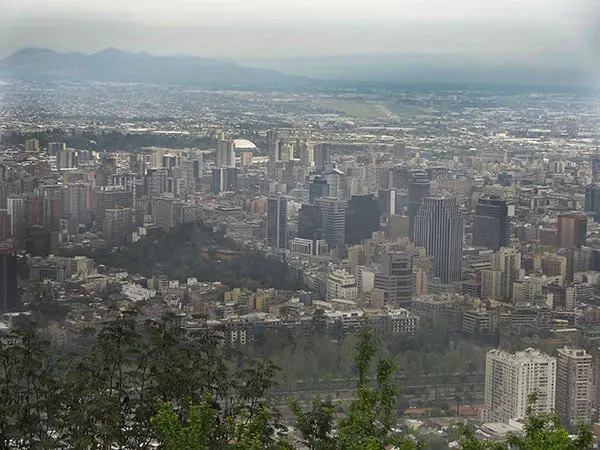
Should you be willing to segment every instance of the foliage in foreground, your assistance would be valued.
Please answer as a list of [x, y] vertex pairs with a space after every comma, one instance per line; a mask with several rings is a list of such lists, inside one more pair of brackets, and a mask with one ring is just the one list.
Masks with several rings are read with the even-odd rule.
[[577, 435], [572, 438], [561, 422], [560, 416], [556, 413], [536, 413], [535, 406], [537, 399], [537, 394], [533, 393], [530, 397], [524, 424], [524, 434], [509, 436], [506, 442], [493, 442], [477, 439], [472, 428], [468, 426], [461, 427], [460, 431], [462, 436], [460, 442], [463, 450], [586, 450], [592, 448], [594, 437], [590, 427], [585, 425], [580, 425]]
[[[278, 412], [268, 403], [268, 392], [274, 386], [277, 368], [271, 361], [253, 360], [236, 369], [229, 367], [229, 352], [223, 345], [219, 336], [207, 330], [186, 334], [162, 324], [137, 322], [135, 316], [106, 324], [81, 339], [82, 346], [69, 351], [51, 346], [32, 333], [24, 333], [0, 340], [0, 449], [145, 449], [154, 439], [166, 450], [206, 449], [225, 450], [281, 450], [294, 448], [294, 443], [284, 430]], [[345, 417], [337, 418], [337, 406], [329, 399], [316, 399], [308, 410], [295, 399], [290, 404], [303, 445], [312, 450], [382, 450], [392, 448], [407, 450], [426, 448], [416, 439], [397, 430], [396, 389], [392, 381], [395, 368], [391, 361], [379, 357], [379, 347], [374, 342], [370, 331], [364, 331], [357, 338], [355, 364], [358, 379], [355, 394]], [[471, 428], [461, 428], [461, 443], [464, 450], [583, 450], [591, 447], [592, 437], [589, 427], [582, 427], [575, 439], [571, 439], [555, 414], [536, 414], [530, 405], [527, 416], [524, 436], [511, 436], [507, 443], [495, 443], [478, 440]]]
[[[372, 387], [367, 385], [368, 371], [378, 351], [370, 331], [362, 331], [356, 346], [357, 354], [355, 359], [358, 375], [356, 399], [351, 402], [347, 416], [340, 420], [335, 419], [335, 408], [331, 400], [316, 400], [311, 410], [304, 411], [297, 400], [293, 400], [290, 405], [305, 445], [314, 450], [382, 450], [395, 446], [403, 450], [417, 449], [416, 443], [410, 438], [405, 438], [394, 429], [397, 419], [395, 406], [396, 390], [391, 381], [395, 366], [388, 360], [380, 359], [376, 365], [376, 384]], [[229, 447], [249, 450], [293, 448], [283, 439], [275, 438], [276, 416], [263, 405], [241, 409], [232, 416], [221, 416], [217, 405], [209, 398], [191, 408], [191, 416], [186, 422], [177, 418], [176, 410], [170, 406], [163, 407], [158, 415], [152, 419], [162, 443], [168, 450], [195, 448], [199, 449], [220, 448], [214, 445], [223, 429], [229, 430], [228, 435], [236, 438], [228, 443]]]

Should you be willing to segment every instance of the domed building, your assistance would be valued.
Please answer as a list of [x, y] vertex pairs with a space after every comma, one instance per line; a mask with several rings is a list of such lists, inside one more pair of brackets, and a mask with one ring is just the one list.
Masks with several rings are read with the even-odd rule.
[[234, 141], [235, 149], [238, 151], [253, 151], [257, 149], [256, 145], [252, 142], [248, 140], [244, 139], [235, 139]]
[[257, 149], [256, 145], [252, 142], [248, 140], [244, 139], [236, 139], [232, 142], [234, 142], [235, 152], [239, 155], [240, 161], [240, 165], [244, 167], [248, 167], [252, 164], [253, 154]]

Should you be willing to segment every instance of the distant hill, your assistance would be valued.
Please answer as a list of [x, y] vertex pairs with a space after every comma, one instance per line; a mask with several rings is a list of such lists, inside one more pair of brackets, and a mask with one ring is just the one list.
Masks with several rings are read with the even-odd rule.
[[388, 83], [477, 84], [502, 85], [585, 87], [598, 85], [598, 76], [600, 65], [596, 60], [574, 52], [536, 55], [528, 58], [505, 56], [479, 56], [462, 54], [414, 53], [382, 55], [363, 55], [302, 58], [236, 59], [237, 63], [251, 67], [276, 68], [290, 74], [334, 81], [338, 86], [340, 82], [348, 84], [370, 82]]
[[144, 53], [128, 53], [112, 47], [90, 55], [79, 53], [60, 53], [47, 49], [27, 48], [0, 60], [0, 77], [13, 78], [25, 80], [60, 81], [141, 82], [139, 83], [193, 85], [205, 87], [296, 87], [309, 84], [310, 80], [306, 77], [286, 75], [275, 70], [243, 67], [235, 63], [206, 58], [194, 57], [184, 55], [170, 56], [155, 56]]

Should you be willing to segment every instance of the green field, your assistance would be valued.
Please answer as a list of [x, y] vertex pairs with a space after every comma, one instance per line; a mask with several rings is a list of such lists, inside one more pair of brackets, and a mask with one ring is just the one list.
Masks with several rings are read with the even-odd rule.
[[402, 116], [430, 115], [435, 109], [430, 108], [393, 103], [381, 102], [369, 102], [362, 100], [347, 100], [331, 98], [315, 99], [310, 101], [310, 105], [316, 109], [323, 109], [334, 110], [345, 113], [351, 117], [366, 119], [396, 119]]
[[386, 109], [379, 104], [362, 101], [349, 101], [337, 99], [315, 99], [310, 102], [312, 107], [316, 109], [328, 109], [342, 112], [352, 117], [361, 118], [386, 118], [390, 117], [386, 113]]

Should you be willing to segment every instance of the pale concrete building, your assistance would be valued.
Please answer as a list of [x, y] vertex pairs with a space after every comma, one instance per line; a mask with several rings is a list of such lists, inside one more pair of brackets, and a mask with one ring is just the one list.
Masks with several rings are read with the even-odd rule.
[[525, 417], [530, 394], [536, 392], [539, 397], [535, 406], [536, 411], [542, 413], [554, 412], [555, 402], [556, 372], [556, 359], [535, 349], [530, 348], [513, 354], [500, 350], [490, 350], [486, 356], [485, 401], [488, 421], [508, 423], [509, 419], [521, 419]]
[[574, 425], [581, 422], [590, 423], [593, 393], [592, 376], [592, 356], [584, 349], [568, 348], [566, 347], [557, 351], [556, 399], [556, 410], [561, 416], [564, 422], [569, 425]]

